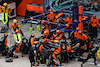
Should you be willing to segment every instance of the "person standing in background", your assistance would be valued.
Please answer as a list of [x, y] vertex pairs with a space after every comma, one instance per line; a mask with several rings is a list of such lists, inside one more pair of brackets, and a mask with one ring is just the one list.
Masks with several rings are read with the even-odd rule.
[[9, 29], [9, 10], [11, 13], [12, 11], [7, 5], [7, 3], [4, 3], [2, 8], [2, 12], [7, 13], [8, 15], [8, 20], [7, 25]]

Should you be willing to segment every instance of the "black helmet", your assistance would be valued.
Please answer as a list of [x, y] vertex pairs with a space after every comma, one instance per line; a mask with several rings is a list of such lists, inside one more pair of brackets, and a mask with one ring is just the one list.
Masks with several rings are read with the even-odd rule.
[[50, 6], [48, 5], [46, 5], [46, 9], [49, 10], [50, 8]]
[[31, 34], [31, 37], [35, 37], [35, 34]]
[[14, 46], [19, 47], [19, 44], [17, 43], [14, 44], [16, 45]]
[[99, 47], [100, 46], [96, 45], [96, 48], [99, 49]]
[[41, 37], [45, 37], [44, 33], [43, 35], [42, 33]]
[[4, 36], [7, 37], [8, 35], [8, 33], [4, 33]]
[[40, 36], [43, 38], [47, 37], [43, 34]]
[[39, 42], [42, 43], [43, 43], [43, 39], [40, 39]]

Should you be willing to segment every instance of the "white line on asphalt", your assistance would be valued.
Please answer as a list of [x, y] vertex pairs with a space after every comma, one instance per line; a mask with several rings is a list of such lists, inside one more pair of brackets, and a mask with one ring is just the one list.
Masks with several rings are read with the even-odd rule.
[[[86, 62], [86, 63], [94, 65], [94, 63], [90, 62]], [[100, 66], [100, 64], [95, 65], [98, 66]]]

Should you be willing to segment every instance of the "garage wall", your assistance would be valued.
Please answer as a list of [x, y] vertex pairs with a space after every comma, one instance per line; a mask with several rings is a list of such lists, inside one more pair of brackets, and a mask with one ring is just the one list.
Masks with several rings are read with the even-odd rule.
[[31, 3], [42, 4], [43, 4], [43, 0], [18, 0], [16, 1], [17, 5], [17, 15], [25, 16], [26, 9], [26, 5]]

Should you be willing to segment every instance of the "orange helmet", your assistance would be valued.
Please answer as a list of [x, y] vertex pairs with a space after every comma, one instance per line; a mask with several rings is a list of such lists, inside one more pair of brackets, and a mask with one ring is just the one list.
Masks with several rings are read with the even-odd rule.
[[8, 36], [8, 33], [5, 34]]
[[52, 10], [53, 9], [49, 9], [50, 13]]
[[16, 25], [14, 23], [10, 25], [13, 27]]
[[31, 34], [31, 37], [35, 37], [35, 34]]
[[44, 35], [48, 36], [47, 35], [50, 33], [48, 32], [50, 31], [46, 30], [44, 31]]
[[17, 23], [17, 20], [15, 19], [12, 21], [15, 23]]
[[7, 3], [4, 3], [3, 6], [7, 6]]
[[8, 35], [8, 33], [6, 33], [3, 35], [7, 37]]
[[50, 12], [50, 14], [53, 14], [53, 12]]
[[96, 19], [96, 15], [93, 15], [93, 18]]
[[45, 22], [45, 20], [44, 19], [41, 23], [44, 24], [45, 24], [44, 20]]
[[44, 35], [48, 35], [48, 32], [46, 31], [44, 31]]
[[57, 30], [56, 33], [59, 34], [60, 32], [60, 30]]
[[96, 15], [93, 15], [93, 17], [96, 17]]

